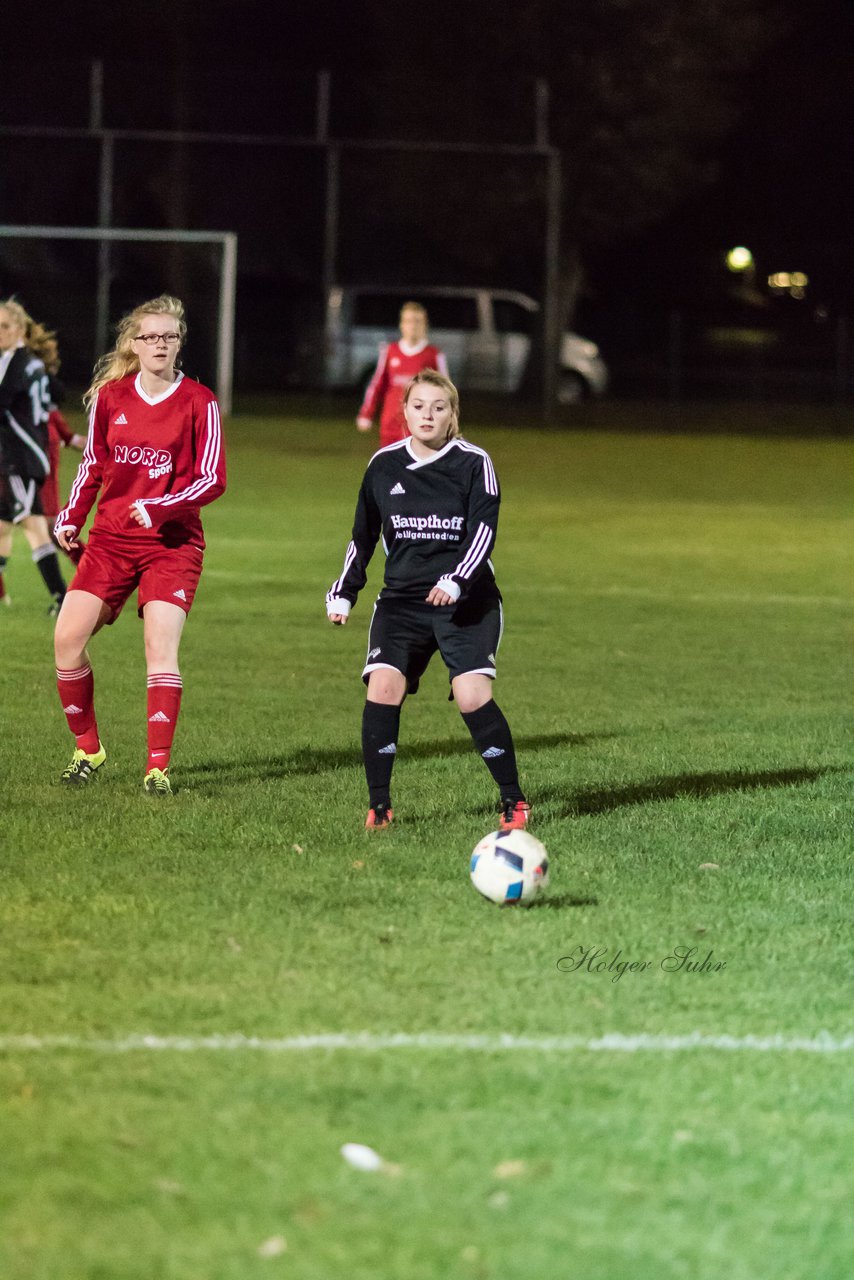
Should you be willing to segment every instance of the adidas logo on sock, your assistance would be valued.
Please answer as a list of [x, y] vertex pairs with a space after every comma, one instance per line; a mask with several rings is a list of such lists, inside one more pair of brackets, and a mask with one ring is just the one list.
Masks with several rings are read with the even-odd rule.
[[494, 759], [504, 755], [504, 749], [498, 748], [497, 746], [493, 746], [481, 753], [483, 759]]
[[63, 707], [64, 712], [67, 714], [81, 714], [83, 709], [73, 704], [68, 705]]
[[128, 420], [122, 412], [114, 421], [114, 425], [127, 425]]
[[171, 723], [170, 718], [161, 711], [159, 711], [149, 717], [149, 723], [153, 722], [162, 723]]
[[378, 754], [396, 754], [396, 744], [393, 742], [378, 750]]
[[186, 595], [183, 589], [178, 589], [177, 591], [173, 592], [173, 596], [182, 600], [186, 601]]
[[390, 495], [402, 495], [406, 492], [404, 488], [400, 482], [397, 482], [394, 486], [390, 491]]

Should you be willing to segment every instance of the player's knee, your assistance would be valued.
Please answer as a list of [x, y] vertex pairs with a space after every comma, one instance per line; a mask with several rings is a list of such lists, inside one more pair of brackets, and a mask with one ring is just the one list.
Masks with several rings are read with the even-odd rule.
[[177, 648], [173, 639], [169, 636], [155, 634], [146, 636], [144, 641], [146, 662], [150, 667], [156, 667], [160, 670], [165, 669], [174, 669], [177, 663]]
[[492, 683], [487, 677], [457, 677], [452, 682], [453, 697], [461, 714], [468, 714], [477, 710], [493, 698]]
[[57, 619], [54, 635], [54, 648], [56, 664], [60, 669], [65, 669], [79, 665], [78, 660], [88, 640], [88, 634], [84, 634], [77, 623], [68, 615], [65, 609], [61, 609]]
[[388, 705], [397, 705], [402, 703], [406, 690], [406, 682], [402, 673], [392, 670], [380, 670], [371, 673], [368, 686], [368, 697], [370, 701]]

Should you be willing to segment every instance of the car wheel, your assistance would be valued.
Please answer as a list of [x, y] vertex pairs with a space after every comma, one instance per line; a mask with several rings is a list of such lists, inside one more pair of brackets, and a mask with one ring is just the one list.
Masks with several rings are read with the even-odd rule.
[[582, 376], [576, 372], [572, 371], [562, 373], [558, 388], [558, 402], [565, 405], [577, 404], [586, 399], [588, 392], [587, 384]]

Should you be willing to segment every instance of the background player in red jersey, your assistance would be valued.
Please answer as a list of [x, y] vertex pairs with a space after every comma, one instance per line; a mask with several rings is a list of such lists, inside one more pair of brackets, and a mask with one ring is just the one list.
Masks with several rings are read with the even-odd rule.
[[352, 535], [342, 571], [325, 598], [329, 621], [342, 626], [366, 581], [368, 565], [380, 537], [386, 550], [385, 582], [372, 614], [363, 679], [368, 686], [362, 726], [362, 746], [370, 805], [365, 827], [379, 830], [392, 822], [390, 786], [397, 745], [401, 706], [408, 692], [413, 694], [434, 652], [439, 651], [449, 671], [452, 694], [476, 747], [499, 788], [502, 830], [526, 827], [531, 809], [520, 787], [511, 729], [493, 697], [496, 657], [503, 627], [501, 600], [490, 559], [496, 536], [500, 494], [493, 464], [485, 451], [459, 437], [459, 398], [451, 380], [431, 369], [414, 376], [403, 396], [409, 438], [377, 451], [369, 464], [360, 489]]
[[[86, 442], [86, 437], [72, 431], [59, 407], [64, 399], [64, 389], [58, 378], [60, 362], [55, 341], [52, 352], [48, 350], [43, 356], [48, 376], [49, 401], [48, 436], [49, 473], [41, 492], [42, 510], [52, 529], [60, 509], [59, 492], [59, 471], [61, 449], [67, 447], [82, 451]], [[79, 563], [84, 547], [81, 543], [66, 552], [74, 564]]]
[[86, 548], [56, 624], [55, 643], [58, 692], [77, 747], [61, 781], [85, 785], [106, 758], [95, 719], [92, 672], [86, 646], [93, 633], [116, 618], [133, 589], [138, 589], [138, 611], [144, 622], [144, 640], [148, 680], [148, 758], [143, 789], [158, 797], [172, 794], [168, 768], [182, 691], [178, 659], [180, 639], [202, 570], [204, 542], [199, 509], [224, 493], [225, 464], [219, 408], [212, 391], [184, 376], [176, 364], [186, 333], [183, 304], [165, 294], [136, 308], [120, 322], [116, 347], [97, 364], [93, 382], [84, 399], [90, 410], [89, 432], [83, 458], [67, 504], [56, 520], [55, 533], [62, 548], [71, 550], [97, 497], [97, 511]]
[[0, 303], [0, 599], [7, 601], [3, 572], [12, 550], [12, 530], [15, 525], [22, 529], [30, 545], [32, 557], [51, 597], [50, 615], [57, 613], [65, 593], [65, 587], [43, 509], [43, 488], [49, 473], [48, 427], [49, 381], [44, 360], [57, 353], [54, 335], [32, 319], [17, 301], [10, 299]]
[[378, 364], [366, 391], [364, 400], [356, 420], [357, 427], [364, 431], [370, 430], [378, 411], [380, 415], [380, 448], [405, 438], [409, 433], [403, 410], [404, 391], [412, 378], [423, 369], [434, 369], [447, 377], [448, 371], [445, 356], [436, 346], [429, 344], [427, 334], [428, 319], [426, 309], [416, 301], [403, 304], [400, 315], [401, 340], [381, 346]]

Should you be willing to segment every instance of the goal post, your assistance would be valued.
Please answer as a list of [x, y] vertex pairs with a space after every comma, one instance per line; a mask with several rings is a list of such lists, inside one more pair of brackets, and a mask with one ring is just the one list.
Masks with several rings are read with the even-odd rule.
[[[223, 415], [229, 415], [232, 409], [237, 253], [237, 234], [233, 232], [170, 230], [22, 225], [0, 225], [0, 236], [9, 239], [19, 238], [93, 241], [105, 244], [118, 241], [152, 243], [193, 244], [217, 244], [221, 248], [216, 351], [216, 392]], [[106, 312], [109, 300], [107, 290], [98, 291], [98, 310]], [[98, 333], [106, 332], [106, 315], [99, 314], [97, 320]]]

